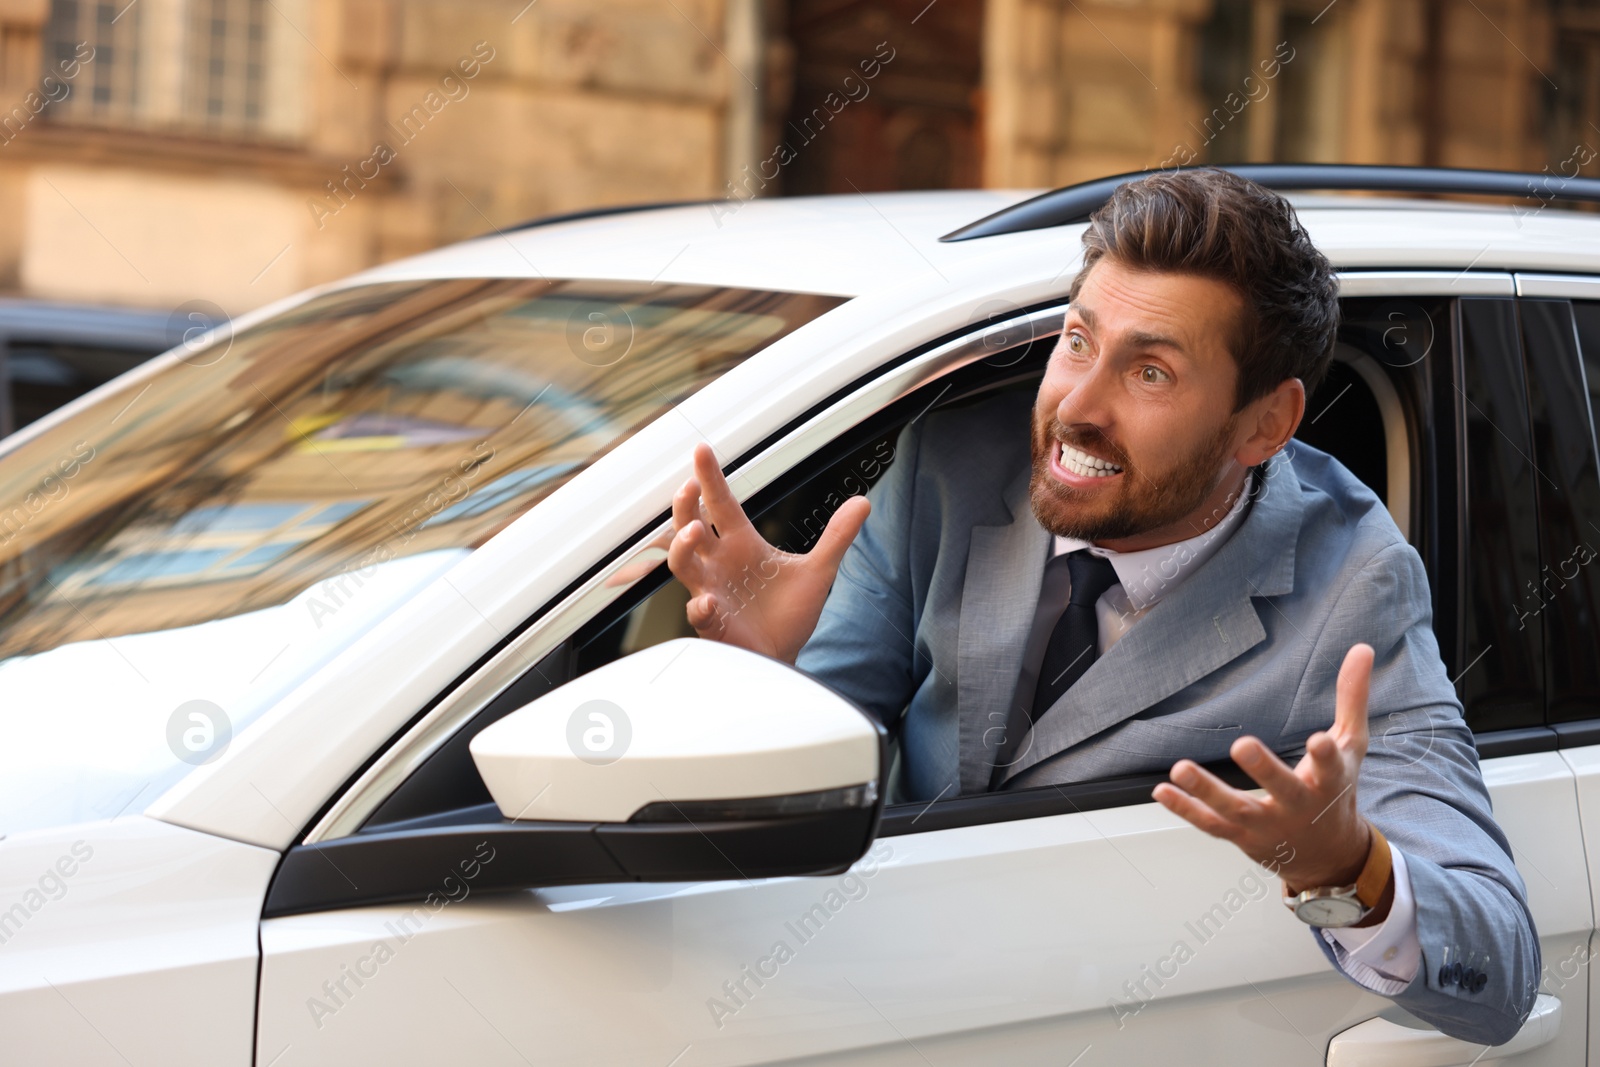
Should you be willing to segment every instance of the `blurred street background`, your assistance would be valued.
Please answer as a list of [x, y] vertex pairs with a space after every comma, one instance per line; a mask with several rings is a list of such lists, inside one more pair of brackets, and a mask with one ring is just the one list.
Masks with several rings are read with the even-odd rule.
[[637, 202], [720, 200], [725, 211], [750, 197], [966, 187], [1044, 188], [1146, 167], [1206, 162], [1310, 161], [1504, 168], [1561, 176], [1600, 173], [1600, 2], [1556, 0], [624, 0], [0, 0], [0, 295], [0, 435], [173, 342], [173, 328], [231, 316], [361, 268], [545, 215]]

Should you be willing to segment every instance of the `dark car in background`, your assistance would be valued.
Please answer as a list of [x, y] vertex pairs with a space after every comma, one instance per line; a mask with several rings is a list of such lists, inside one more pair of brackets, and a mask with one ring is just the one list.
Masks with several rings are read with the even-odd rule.
[[0, 438], [7, 435], [181, 341], [172, 334], [181, 330], [166, 311], [17, 299], [0, 300]]

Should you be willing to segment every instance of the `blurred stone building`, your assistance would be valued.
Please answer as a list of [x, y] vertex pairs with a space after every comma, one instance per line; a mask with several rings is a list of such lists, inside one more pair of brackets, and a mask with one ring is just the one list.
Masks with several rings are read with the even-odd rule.
[[0, 290], [14, 295], [168, 309], [203, 298], [234, 314], [355, 269], [541, 215], [633, 202], [965, 186], [1047, 187], [1168, 162], [1298, 160], [1407, 163], [1594, 173], [1600, 140], [1600, 4], [1539, 0], [639, 0], [0, 0]]

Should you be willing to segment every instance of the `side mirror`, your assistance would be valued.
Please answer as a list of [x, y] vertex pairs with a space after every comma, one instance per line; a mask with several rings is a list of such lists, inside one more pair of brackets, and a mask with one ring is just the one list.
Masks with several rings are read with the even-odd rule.
[[572, 680], [481, 730], [469, 743], [470, 754], [494, 802], [290, 850], [269, 891], [264, 916], [451, 895], [443, 877], [479, 891], [627, 881], [696, 881], [841, 873], [865, 853], [879, 826], [887, 761], [886, 731], [858, 706], [786, 663], [717, 642], [685, 637], [648, 648]]
[[717, 642], [686, 637], [650, 647], [561, 686], [478, 733], [469, 746], [473, 759], [504, 819], [592, 823], [606, 848], [634, 878], [650, 881], [835, 873], [848, 868], [869, 847], [881, 808], [879, 783], [884, 757], [883, 728], [848, 700], [785, 663]]

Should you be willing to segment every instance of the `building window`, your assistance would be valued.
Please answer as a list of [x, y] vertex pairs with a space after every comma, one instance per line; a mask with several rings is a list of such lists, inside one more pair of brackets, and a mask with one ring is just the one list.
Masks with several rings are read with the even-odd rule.
[[55, 117], [71, 116], [97, 122], [122, 123], [132, 120], [141, 108], [139, 40], [144, 11], [138, 3], [121, 10], [117, 4], [90, 2], [86, 0], [54, 0], [45, 36], [45, 69], [58, 71], [81, 55], [77, 47], [86, 42], [94, 48], [92, 61], [84, 65], [74, 89], [57, 106]]
[[246, 140], [295, 140], [304, 132], [305, 39], [297, 27], [309, 26], [310, 0], [114, 0], [110, 3], [87, 0], [53, 0], [44, 39], [45, 63], [52, 67], [87, 42], [95, 50], [74, 90], [51, 113], [54, 120], [92, 125], [132, 127]]
[[1199, 66], [1202, 112], [1192, 129], [1204, 144], [1200, 157], [1211, 163], [1262, 162], [1333, 162], [1343, 157], [1341, 130], [1347, 43], [1346, 11], [1324, 0], [1218, 0], [1199, 37]]
[[[1549, 71], [1550, 81], [1540, 83], [1546, 139], [1546, 172], [1557, 177], [1592, 176], [1600, 174], [1600, 14], [1591, 4], [1568, 1], [1555, 6], [1554, 67]], [[1551, 81], [1561, 88], [1552, 88]]]
[[263, 114], [266, 23], [267, 6], [264, 0], [194, 0], [190, 5], [187, 69], [191, 73], [186, 111], [199, 122], [221, 128], [249, 129], [258, 125]]

